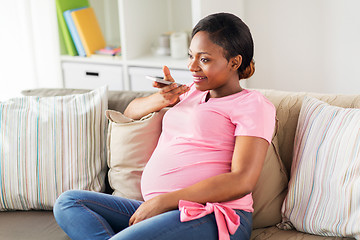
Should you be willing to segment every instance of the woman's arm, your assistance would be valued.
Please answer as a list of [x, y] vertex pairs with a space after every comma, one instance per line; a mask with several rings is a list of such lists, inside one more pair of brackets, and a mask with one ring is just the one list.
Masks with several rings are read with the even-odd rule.
[[[169, 86], [155, 82], [154, 81], [153, 86], [157, 88], [160, 88], [159, 92], [146, 97], [134, 99], [127, 107], [124, 112], [124, 115], [132, 119], [139, 119], [144, 116], [152, 112], [160, 111], [163, 107], [173, 106], [179, 102], [179, 96], [189, 90], [189, 87], [185, 85], [179, 87], [175, 84], [172, 84]], [[164, 79], [168, 81], [175, 82], [171, 75], [168, 67], [164, 66], [163, 69], [164, 75]]]
[[[188, 90], [188, 88], [185, 84], [179, 87], [175, 84], [170, 85], [162, 87], [159, 92], [153, 94], [147, 97], [137, 98], [130, 102], [130, 103], [124, 111], [124, 115], [132, 119], [139, 119], [144, 116], [152, 112], [160, 111], [161, 109], [166, 107], [173, 106], [179, 102], [179, 96]], [[153, 86], [158, 86], [158, 83], [154, 83]]]
[[177, 209], [179, 200], [187, 200], [204, 204], [207, 202], [223, 202], [238, 199], [252, 192], [260, 175], [269, 144], [266, 140], [259, 137], [237, 136], [236, 139], [232, 162], [231, 172], [222, 174], [206, 179], [186, 188], [173, 192], [160, 195], [147, 201], [139, 207], [130, 220], [130, 225], [148, 218], [170, 210]]

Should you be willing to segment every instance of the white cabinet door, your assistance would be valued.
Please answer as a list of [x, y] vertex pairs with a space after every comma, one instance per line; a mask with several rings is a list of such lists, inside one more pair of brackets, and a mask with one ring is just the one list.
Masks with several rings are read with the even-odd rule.
[[64, 82], [65, 88], [69, 88], [92, 89], [97, 88], [104, 85], [108, 85], [109, 90], [123, 90], [122, 67], [117, 65], [94, 64], [90, 63], [64, 62], [62, 64], [64, 78]]

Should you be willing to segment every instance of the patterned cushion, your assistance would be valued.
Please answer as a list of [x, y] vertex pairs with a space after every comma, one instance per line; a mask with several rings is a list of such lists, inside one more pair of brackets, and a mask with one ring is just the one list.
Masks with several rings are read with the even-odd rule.
[[96, 191], [102, 191], [105, 183], [105, 171], [106, 167], [104, 139], [106, 124], [104, 113], [107, 108], [107, 88], [103, 87], [87, 93], [75, 95], [52, 97], [25, 97], [13, 99], [0, 103], [0, 210], [16, 209], [20, 210], [37, 209], [51, 209], [57, 197], [63, 192], [70, 189], [84, 189]]
[[282, 208], [284, 224], [279, 226], [289, 226], [289, 221], [298, 231], [327, 236], [346, 236], [360, 238], [360, 117], [360, 109], [352, 109], [333, 106], [311, 97], [306, 97], [301, 108], [294, 144], [294, 157], [291, 172], [291, 178], [289, 184], [289, 190]]

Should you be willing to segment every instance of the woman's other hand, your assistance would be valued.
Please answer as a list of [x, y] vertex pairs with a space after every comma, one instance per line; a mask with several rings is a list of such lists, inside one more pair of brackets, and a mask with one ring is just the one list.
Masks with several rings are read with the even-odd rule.
[[171, 210], [166, 207], [166, 203], [165, 205], [162, 200], [162, 196], [158, 196], [142, 203], [132, 216], [129, 221], [129, 226], [135, 224], [144, 220], [160, 214], [168, 211]]

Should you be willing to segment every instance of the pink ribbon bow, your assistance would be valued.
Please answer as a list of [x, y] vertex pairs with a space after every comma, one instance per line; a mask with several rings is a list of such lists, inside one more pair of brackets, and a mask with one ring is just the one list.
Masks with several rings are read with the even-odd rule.
[[182, 200], [179, 201], [180, 218], [181, 222], [184, 222], [192, 220], [198, 219], [213, 212], [214, 212], [216, 221], [217, 223], [219, 236], [219, 240], [230, 240], [229, 233], [234, 234], [240, 224], [240, 218], [233, 209], [230, 208], [218, 203], [207, 203], [206, 206], [198, 203]]

